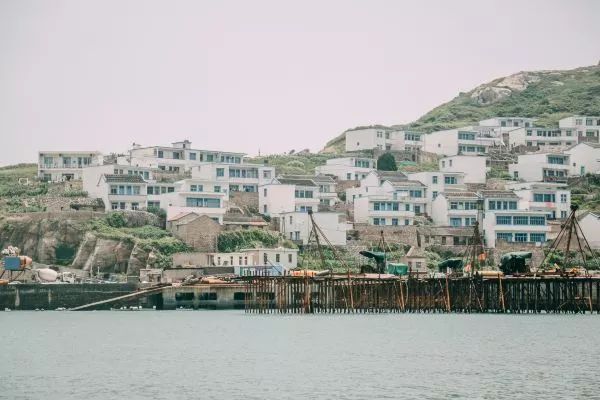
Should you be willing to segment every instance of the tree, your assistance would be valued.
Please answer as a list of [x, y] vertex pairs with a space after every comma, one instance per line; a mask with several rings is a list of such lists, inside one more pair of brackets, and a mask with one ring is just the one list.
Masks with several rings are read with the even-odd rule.
[[390, 153], [384, 153], [378, 158], [377, 163], [377, 169], [381, 171], [397, 171], [398, 169], [396, 163], [395, 157]]

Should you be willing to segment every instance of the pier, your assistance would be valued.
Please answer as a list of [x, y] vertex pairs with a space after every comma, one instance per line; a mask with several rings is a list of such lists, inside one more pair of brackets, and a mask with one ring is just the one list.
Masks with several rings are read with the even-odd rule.
[[253, 277], [247, 279], [245, 309], [246, 313], [285, 313], [300, 314], [323, 313], [509, 313], [513, 314], [530, 313], [600, 313], [600, 277], [507, 277], [413, 278], [398, 278], [376, 279], [353, 276], [334, 275], [323, 277]]

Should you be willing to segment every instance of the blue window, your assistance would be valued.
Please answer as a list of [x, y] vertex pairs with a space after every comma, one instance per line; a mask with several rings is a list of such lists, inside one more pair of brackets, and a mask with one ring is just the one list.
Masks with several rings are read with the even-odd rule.
[[219, 177], [223, 177], [224, 175], [224, 168], [217, 168], [216, 171], [216, 176]]
[[513, 224], [516, 225], [528, 225], [529, 223], [529, 218], [526, 216], [514, 216], [513, 219]]
[[215, 208], [219, 208], [220, 206], [220, 199], [204, 198], [187, 198], [186, 201], [186, 206], [189, 207], [198, 207]]
[[392, 224], [393, 226], [397, 226], [398, 224], [398, 219], [396, 218], [392, 218]]
[[514, 236], [514, 241], [517, 242], [527, 242], [527, 233], [515, 233]]
[[189, 153], [189, 159], [192, 160], [196, 160], [196, 156], [197, 157], [196, 153], [191, 153], [193, 152]]
[[511, 216], [507, 216], [499, 215], [501, 216], [496, 216], [496, 224], [499, 225], [511, 225], [512, 221], [512, 217]]
[[541, 216], [531, 216], [530, 219], [530, 225], [546, 225], [545, 221], [545, 217]]
[[461, 218], [450, 218], [450, 225], [454, 227], [460, 227], [462, 222]]
[[538, 242], [543, 243], [546, 241], [546, 237], [545, 233], [531, 233], [530, 236], [530, 242]]
[[445, 184], [452, 185], [457, 184], [457, 181], [456, 177], [450, 176], [446, 176], [444, 179]]

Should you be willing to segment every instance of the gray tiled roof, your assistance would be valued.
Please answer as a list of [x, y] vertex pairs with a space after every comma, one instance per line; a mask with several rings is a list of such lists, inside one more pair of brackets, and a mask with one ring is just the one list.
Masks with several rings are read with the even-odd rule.
[[113, 183], [145, 183], [145, 182], [141, 176], [137, 175], [124, 175], [108, 174], [104, 174], [104, 176], [106, 180], [106, 182]]

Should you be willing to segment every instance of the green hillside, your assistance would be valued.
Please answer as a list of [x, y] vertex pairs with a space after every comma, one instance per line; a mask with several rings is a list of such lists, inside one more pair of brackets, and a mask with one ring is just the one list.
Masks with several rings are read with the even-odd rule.
[[[496, 116], [537, 117], [539, 126], [554, 126], [563, 117], [574, 114], [589, 115], [600, 115], [600, 66], [591, 66], [571, 70], [522, 72], [495, 80], [479, 86], [468, 92], [460, 94], [450, 101], [431, 110], [416, 121], [405, 126], [397, 125], [390, 127], [395, 129], [406, 128], [418, 130], [428, 133], [434, 131], [475, 124], [480, 120]], [[323, 151], [334, 152], [344, 148], [344, 134], [329, 141]]]

